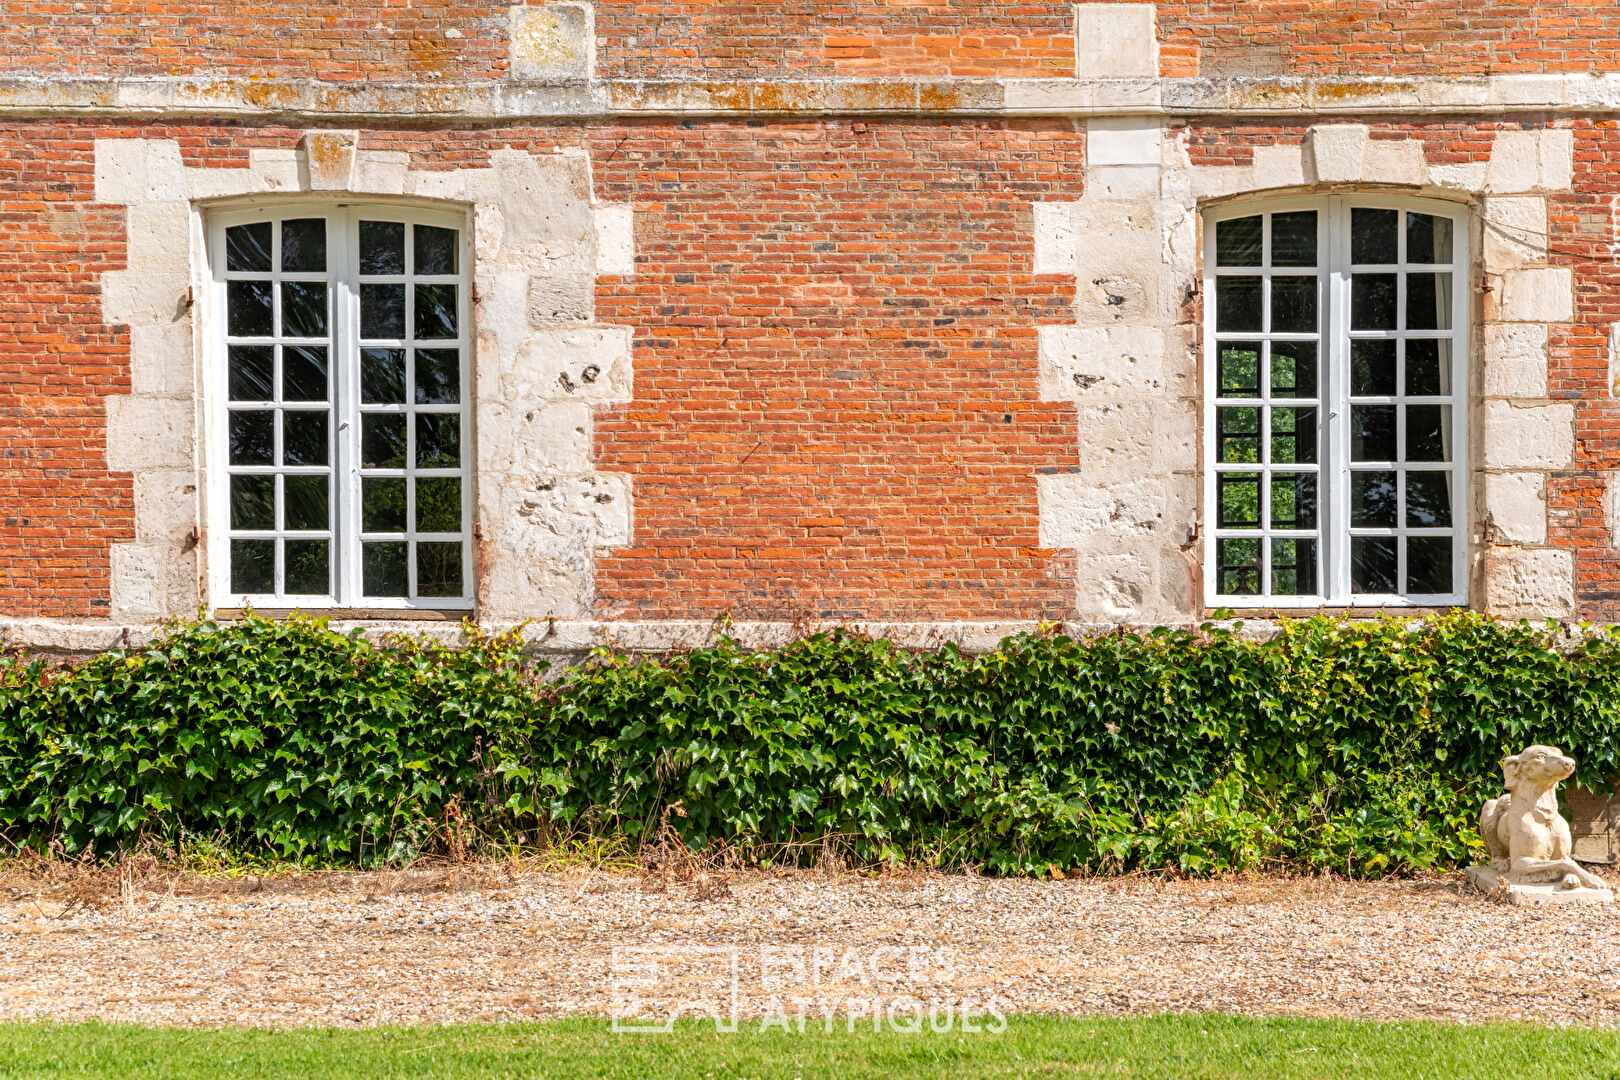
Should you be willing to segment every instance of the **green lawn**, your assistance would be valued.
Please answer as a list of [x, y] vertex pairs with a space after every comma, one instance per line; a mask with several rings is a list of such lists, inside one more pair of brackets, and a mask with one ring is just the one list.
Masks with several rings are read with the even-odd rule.
[[1620, 1078], [1620, 1032], [1581, 1029], [1558, 1030], [1527, 1025], [1453, 1026], [1421, 1023], [1379, 1024], [1344, 1021], [1271, 1020], [1209, 1015], [1087, 1019], [1015, 1018], [1002, 1034], [789, 1033], [751, 1029], [727, 1036], [695, 1024], [670, 1035], [615, 1035], [601, 1022], [577, 1020], [527, 1025], [355, 1030], [177, 1030], [105, 1025], [0, 1024], [0, 1077], [12, 1078], [296, 1078], [693, 1077], [713, 1080], [877, 1077], [930, 1078], [1079, 1076], [1288, 1078], [1481, 1077]]

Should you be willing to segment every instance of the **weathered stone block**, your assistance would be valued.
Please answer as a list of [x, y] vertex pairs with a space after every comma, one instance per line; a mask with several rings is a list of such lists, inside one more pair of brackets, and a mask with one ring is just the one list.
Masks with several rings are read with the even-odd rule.
[[511, 44], [510, 69], [514, 78], [533, 80], [585, 79], [591, 75], [594, 65], [594, 14], [592, 6], [586, 3], [556, 3], [540, 6], [514, 6], [509, 11], [509, 28]]
[[95, 200], [101, 203], [131, 205], [139, 203], [181, 201], [187, 198], [186, 173], [178, 142], [170, 140], [134, 139], [96, 139], [95, 144]]
[[338, 191], [353, 190], [358, 142], [358, 131], [312, 131], [305, 134], [302, 143], [307, 189], [318, 191]]
[[1416, 139], [1382, 140], [1368, 139], [1364, 145], [1360, 180], [1364, 182], [1420, 186], [1427, 181], [1427, 166], [1422, 142]]
[[502, 373], [501, 383], [504, 395], [510, 401], [535, 402], [550, 400], [589, 400], [599, 402], [630, 401], [633, 393], [631, 359], [631, 328], [618, 326], [584, 325], [550, 328], [534, 333], [518, 352], [510, 369]]
[[1572, 321], [1574, 314], [1573, 272], [1567, 266], [1512, 270], [1501, 275], [1499, 319], [1505, 322], [1560, 323]]
[[1155, 25], [1155, 3], [1082, 3], [1075, 6], [1076, 73], [1080, 78], [1108, 78], [1153, 77], [1158, 76], [1158, 43]]
[[1316, 125], [1310, 129], [1305, 142], [1306, 177], [1313, 182], [1352, 182], [1361, 180], [1365, 148], [1370, 130], [1366, 125], [1348, 124]]
[[1493, 324], [1484, 327], [1483, 393], [1487, 397], [1543, 398], [1547, 396], [1547, 353], [1548, 333], [1546, 325], [1528, 324]]
[[1038, 274], [1075, 274], [1077, 265], [1077, 238], [1075, 226], [1075, 204], [1068, 202], [1038, 202], [1033, 204], [1034, 240], [1034, 272]]
[[1160, 165], [1162, 151], [1162, 130], [1160, 122], [1155, 118], [1141, 117], [1093, 118], [1087, 122], [1087, 161], [1089, 166], [1120, 166]]
[[108, 467], [114, 471], [143, 472], [155, 469], [194, 469], [195, 403], [188, 400], [117, 395], [106, 398]]
[[1483, 259], [1486, 272], [1498, 274], [1546, 261], [1548, 224], [1545, 197], [1531, 196], [1493, 196], [1484, 201], [1482, 212], [1483, 224]]
[[1161, 395], [1165, 388], [1166, 339], [1163, 329], [1135, 324], [1118, 324], [1109, 326], [1044, 326], [1039, 328], [1039, 350], [1042, 400], [1067, 400], [1085, 398], [1111, 398], [1121, 393]]
[[1545, 543], [1547, 534], [1547, 513], [1545, 499], [1545, 474], [1536, 472], [1487, 474], [1484, 479], [1484, 510], [1501, 538], [1515, 543], [1534, 544]]
[[596, 272], [603, 275], [632, 276], [635, 272], [635, 251], [632, 207], [627, 205], [596, 205], [595, 217], [597, 248]]
[[1574, 406], [1566, 403], [1520, 407], [1506, 401], [1494, 400], [1484, 402], [1482, 409], [1482, 447], [1486, 467], [1504, 469], [1558, 469], [1567, 467], [1573, 458], [1575, 442], [1574, 423]]
[[1486, 173], [1485, 190], [1503, 194], [1568, 190], [1572, 182], [1573, 150], [1573, 132], [1568, 129], [1544, 129], [1540, 130], [1504, 130], [1496, 134]]
[[1493, 547], [1488, 551], [1486, 576], [1487, 608], [1491, 614], [1506, 618], [1567, 618], [1574, 614], [1574, 570], [1573, 553], [1563, 550]]
[[1296, 186], [1306, 183], [1304, 153], [1301, 145], [1274, 145], [1254, 147], [1253, 182], [1256, 189]]

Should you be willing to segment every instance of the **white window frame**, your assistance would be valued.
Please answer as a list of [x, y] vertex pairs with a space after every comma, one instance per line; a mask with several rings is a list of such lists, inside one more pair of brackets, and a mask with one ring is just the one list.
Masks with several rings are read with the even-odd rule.
[[[1368, 193], [1312, 197], [1245, 200], [1206, 210], [1203, 215], [1204, 589], [1205, 607], [1274, 609], [1446, 607], [1467, 605], [1471, 481], [1468, 444], [1468, 366], [1472, 292], [1468, 208], [1452, 202]], [[1410, 264], [1414, 272], [1449, 271], [1452, 275], [1451, 396], [1423, 398], [1424, 403], [1450, 403], [1452, 420], [1453, 528], [1452, 591], [1438, 594], [1351, 593], [1349, 548], [1351, 535], [1422, 535], [1426, 530], [1406, 527], [1404, 483], [1400, 486], [1395, 530], [1350, 528], [1350, 210], [1355, 207], [1395, 209], [1449, 218], [1453, 223], [1451, 265]], [[1318, 416], [1319, 476], [1317, 529], [1322, 593], [1298, 596], [1220, 594], [1217, 540], [1232, 536], [1261, 538], [1261, 582], [1270, 585], [1271, 531], [1220, 529], [1217, 485], [1219, 442], [1216, 405], [1219, 393], [1216, 282], [1218, 276], [1272, 276], [1268, 217], [1262, 267], [1217, 267], [1216, 228], [1222, 220], [1305, 210], [1318, 211]], [[1399, 409], [1396, 439], [1398, 457], [1405, 454], [1405, 409]], [[1229, 340], [1270, 340], [1269, 332], [1234, 332], [1220, 335]], [[1404, 359], [1397, 365], [1397, 397], [1374, 400], [1403, 403]], [[1397, 326], [1405, 325], [1405, 274], [1398, 292]], [[1398, 545], [1397, 582], [1405, 582], [1406, 544]], [[1262, 408], [1261, 431], [1270, 428], [1270, 409], [1264, 398], [1252, 402]], [[1263, 290], [1263, 327], [1270, 327], [1270, 288]], [[1374, 333], [1356, 331], [1356, 338], [1401, 337], [1404, 332]], [[1260, 393], [1268, 394], [1268, 368], [1262, 367]], [[1400, 272], [1410, 265], [1403, 261], [1378, 271]], [[1398, 231], [1404, 260], [1405, 228]], [[1276, 335], [1297, 341], [1310, 335]]]
[[[209, 510], [208, 540], [210, 601], [213, 608], [303, 609], [470, 610], [474, 607], [476, 573], [472, 490], [475, 482], [471, 365], [472, 243], [468, 214], [389, 203], [319, 203], [286, 201], [212, 212], [206, 217], [208, 299], [204, 391], [207, 402], [206, 486]], [[324, 279], [328, 281], [330, 429], [332, 594], [240, 594], [232, 590], [230, 576], [230, 475], [228, 440], [229, 396], [227, 282], [232, 278], [264, 275], [228, 273], [225, 255], [226, 229], [237, 225], [316, 217], [328, 220], [327, 272], [286, 274], [273, 264], [274, 279]], [[435, 475], [458, 474], [461, 480], [462, 595], [458, 597], [386, 597], [362, 595], [360, 423], [361, 412], [401, 411], [411, 418], [417, 410], [459, 413], [461, 462], [458, 470], [435, 470]], [[459, 238], [457, 274], [452, 277], [407, 277], [406, 333], [411, 335], [415, 281], [458, 284], [459, 406], [418, 407], [414, 397], [414, 364], [410, 361], [410, 337], [392, 343], [368, 342], [368, 346], [407, 348], [405, 402], [402, 407], [360, 404], [360, 282], [358, 264], [360, 220], [426, 225], [457, 230]], [[415, 423], [407, 419], [407, 469], [384, 471], [381, 475], [414, 475]], [[406, 541], [416, 540], [414, 501], [408, 485]], [[407, 546], [407, 591], [416, 592], [416, 565]], [[280, 288], [272, 289], [279, 327]], [[277, 583], [283, 583], [282, 560], [278, 558]]]

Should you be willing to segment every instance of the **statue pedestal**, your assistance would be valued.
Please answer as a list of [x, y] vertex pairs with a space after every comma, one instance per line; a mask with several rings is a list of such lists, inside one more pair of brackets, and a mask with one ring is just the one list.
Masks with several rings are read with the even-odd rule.
[[1520, 907], [1566, 904], [1613, 904], [1615, 894], [1609, 889], [1594, 889], [1582, 887], [1567, 889], [1556, 884], [1532, 885], [1512, 883], [1505, 876], [1487, 866], [1473, 866], [1466, 869], [1467, 880], [1483, 893], [1490, 893], [1505, 882], [1507, 902]]

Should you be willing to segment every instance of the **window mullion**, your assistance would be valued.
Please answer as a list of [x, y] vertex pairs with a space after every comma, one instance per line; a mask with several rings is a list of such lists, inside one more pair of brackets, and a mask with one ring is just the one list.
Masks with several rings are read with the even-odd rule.
[[1349, 213], [1342, 197], [1333, 197], [1325, 208], [1325, 265], [1329, 293], [1324, 330], [1327, 359], [1324, 386], [1324, 483], [1327, 489], [1323, 502], [1324, 586], [1326, 602], [1337, 606], [1350, 601], [1349, 542], [1349, 333]]
[[333, 350], [334, 412], [338, 417], [333, 491], [336, 504], [334, 513], [337, 605], [355, 606], [359, 593], [357, 573], [360, 553], [357, 539], [359, 506], [357, 472], [358, 409], [358, 352], [355, 335], [358, 312], [358, 291], [355, 284], [355, 261], [353, 253], [357, 243], [354, 213], [340, 210], [334, 218], [334, 230], [342, 238], [335, 248], [335, 281]]

